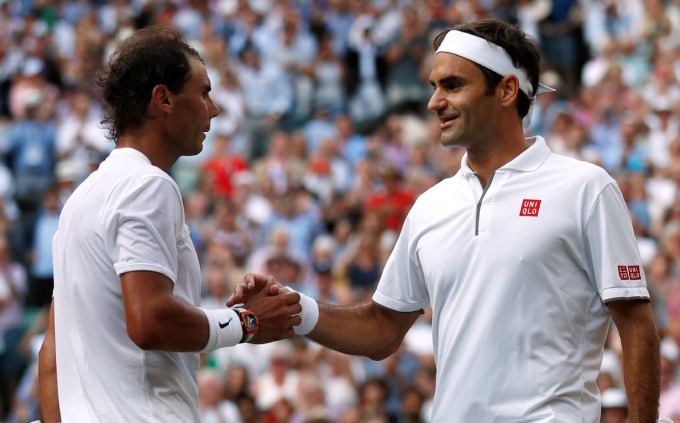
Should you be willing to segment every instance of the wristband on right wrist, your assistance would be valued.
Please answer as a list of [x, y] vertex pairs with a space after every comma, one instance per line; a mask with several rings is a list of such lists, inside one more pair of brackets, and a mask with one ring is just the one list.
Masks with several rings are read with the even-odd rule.
[[299, 335], [307, 335], [312, 331], [318, 322], [319, 316], [319, 308], [318, 304], [315, 300], [308, 296], [298, 292], [301, 298], [300, 303], [302, 307], [301, 313], [299, 314], [302, 319], [301, 325], [294, 326], [294, 332]]
[[240, 342], [243, 336], [243, 332], [239, 316], [236, 311], [230, 308], [212, 310], [199, 308], [205, 315], [208, 321], [209, 327], [209, 337], [207, 343], [200, 352], [209, 352], [224, 347], [235, 346]]

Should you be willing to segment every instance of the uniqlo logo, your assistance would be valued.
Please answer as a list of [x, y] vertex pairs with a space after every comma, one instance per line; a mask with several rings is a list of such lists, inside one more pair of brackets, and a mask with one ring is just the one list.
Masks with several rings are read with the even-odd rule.
[[523, 198], [519, 216], [526, 216], [537, 217], [538, 215], [541, 203], [541, 200], [531, 199], [524, 199]]
[[639, 265], [630, 265], [632, 266], [628, 266], [628, 273], [631, 281], [632, 280], [641, 280], [641, 276], [640, 267]]
[[619, 265], [618, 267], [618, 271], [620, 279], [623, 280], [628, 280], [630, 279], [628, 271], [628, 266]]
[[622, 280], [641, 280], [641, 273], [639, 265], [619, 265], [618, 268], [619, 278]]

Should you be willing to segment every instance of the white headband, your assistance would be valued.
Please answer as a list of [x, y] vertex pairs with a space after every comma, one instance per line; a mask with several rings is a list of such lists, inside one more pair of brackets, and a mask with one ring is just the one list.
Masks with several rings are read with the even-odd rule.
[[[533, 87], [527, 76], [525, 70], [515, 67], [510, 56], [503, 48], [487, 40], [462, 31], [452, 30], [446, 34], [436, 53], [444, 52], [455, 54], [487, 68], [499, 74], [504, 77], [508, 75], [514, 75], [518, 78], [520, 88], [531, 100], [535, 99], [532, 95]], [[557, 91], [540, 83], [536, 94]]]

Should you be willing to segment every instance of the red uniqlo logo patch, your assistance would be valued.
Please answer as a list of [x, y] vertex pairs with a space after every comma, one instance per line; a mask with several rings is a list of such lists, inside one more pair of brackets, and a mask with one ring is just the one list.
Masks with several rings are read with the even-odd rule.
[[522, 199], [522, 205], [520, 211], [520, 216], [526, 216], [537, 217], [538, 215], [541, 203], [541, 200], [531, 199]]
[[628, 265], [630, 266], [623, 265], [619, 265], [618, 270], [619, 276], [621, 280], [641, 280], [641, 274], [639, 265]]

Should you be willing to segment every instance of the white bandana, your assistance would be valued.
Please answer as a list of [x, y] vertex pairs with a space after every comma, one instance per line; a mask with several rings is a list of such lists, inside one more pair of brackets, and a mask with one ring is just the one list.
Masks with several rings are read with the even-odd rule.
[[[455, 54], [476, 63], [493, 71], [504, 77], [513, 74], [519, 79], [519, 89], [526, 94], [532, 103], [536, 96], [532, 96], [533, 87], [527, 76], [526, 72], [514, 65], [510, 56], [503, 48], [487, 40], [462, 31], [452, 30], [447, 33], [435, 54], [442, 52]], [[539, 83], [536, 94], [556, 91], [555, 89]], [[532, 112], [531, 106], [523, 121], [523, 125], [525, 129], [529, 126]]]

